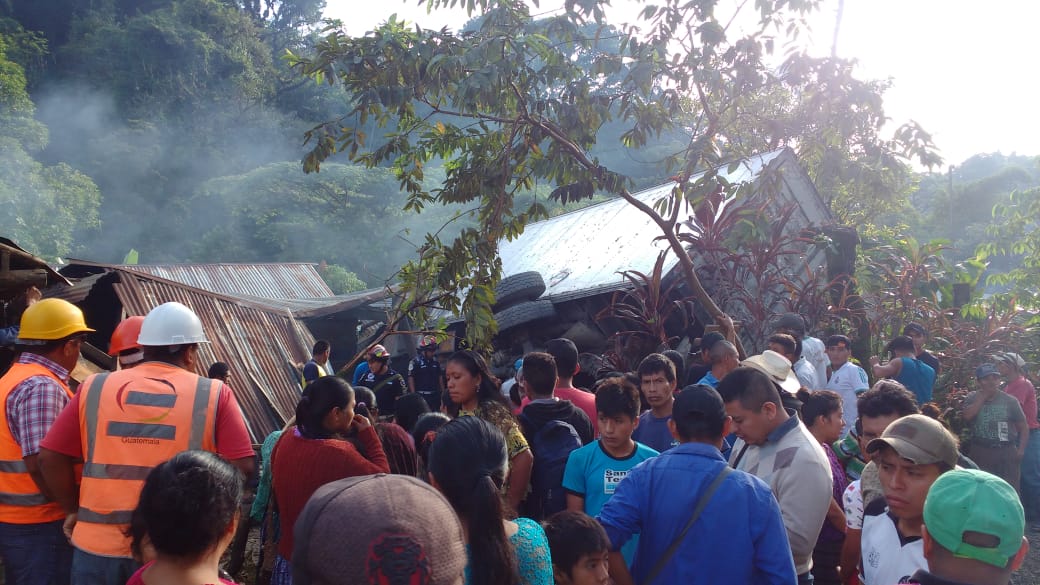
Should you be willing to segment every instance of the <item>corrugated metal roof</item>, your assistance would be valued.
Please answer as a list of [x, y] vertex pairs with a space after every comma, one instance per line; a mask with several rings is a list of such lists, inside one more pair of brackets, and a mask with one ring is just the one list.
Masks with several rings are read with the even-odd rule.
[[[272, 308], [291, 311], [294, 316], [302, 319], [320, 317], [357, 308], [364, 305], [381, 301], [390, 297], [392, 293], [384, 287], [375, 289], [369, 289], [352, 293], [321, 298], [277, 299], [261, 298], [250, 295], [230, 295], [245, 301], [264, 305]], [[381, 307], [377, 309], [380, 313], [385, 313], [385, 309]]]
[[232, 263], [196, 264], [114, 265], [75, 260], [69, 263], [132, 271], [152, 275], [207, 291], [226, 294], [245, 295], [268, 299], [310, 299], [335, 296], [321, 277], [313, 263]]
[[[633, 270], [645, 273], [651, 272], [660, 251], [668, 249], [667, 241], [653, 241], [661, 236], [660, 229], [651, 218], [620, 198], [527, 225], [519, 238], [499, 243], [504, 276], [535, 270], [541, 272], [546, 284], [545, 298], [560, 301], [607, 292], [627, 286], [620, 272]], [[741, 163], [732, 173], [719, 173], [733, 183], [753, 181], [764, 168], [783, 153], [783, 149], [753, 157]], [[651, 206], [671, 192], [674, 181], [636, 193], [635, 197]], [[673, 253], [665, 258], [664, 272], [668, 273], [679, 262]]]
[[253, 441], [259, 443], [272, 431], [281, 428], [294, 413], [300, 392], [295, 368], [306, 361], [315, 340], [307, 329], [286, 310], [279, 310], [252, 303], [134, 271], [120, 269], [121, 280], [113, 286], [128, 315], [145, 315], [153, 308], [164, 302], [177, 301], [193, 309], [202, 321], [210, 344], [201, 344], [200, 375], [216, 360], [229, 363], [232, 377], [230, 385], [243, 411]]
[[96, 283], [109, 273], [100, 273], [76, 280], [71, 286], [53, 286], [48, 288], [43, 291], [44, 298], [57, 298], [65, 300], [74, 304], [82, 303], [86, 298]]

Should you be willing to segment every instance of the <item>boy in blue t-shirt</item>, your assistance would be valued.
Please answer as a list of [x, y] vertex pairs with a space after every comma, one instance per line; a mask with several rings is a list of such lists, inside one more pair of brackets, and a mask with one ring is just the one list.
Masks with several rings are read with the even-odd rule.
[[[596, 516], [613, 494], [617, 486], [630, 470], [642, 462], [658, 455], [657, 451], [633, 440], [631, 436], [639, 424], [640, 397], [638, 389], [622, 377], [604, 379], [597, 387], [595, 397], [600, 436], [598, 440], [571, 452], [564, 472], [563, 486], [567, 492], [567, 509]], [[632, 538], [621, 550], [627, 564], [632, 562], [638, 543], [638, 538]]]

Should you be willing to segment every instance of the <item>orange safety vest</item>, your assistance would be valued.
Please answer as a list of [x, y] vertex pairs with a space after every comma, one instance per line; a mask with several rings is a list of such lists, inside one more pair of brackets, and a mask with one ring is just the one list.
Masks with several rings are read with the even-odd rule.
[[217, 403], [223, 386], [222, 382], [202, 377], [181, 368], [160, 362], [145, 362], [132, 369], [95, 375], [86, 379], [80, 387], [79, 406], [80, 434], [84, 461], [77, 522], [71, 541], [78, 548], [92, 554], [111, 557], [131, 557], [130, 540], [125, 534], [145, 480], [151, 469], [185, 450], [216, 451], [215, 432]]
[[72, 393], [66, 384], [45, 366], [34, 363], [15, 363], [0, 380], [0, 522], [16, 524], [31, 524], [52, 522], [63, 519], [65, 514], [58, 503], [48, 501], [30, 475], [23, 459], [21, 447], [12, 436], [7, 420], [7, 399], [14, 388], [27, 379], [36, 376], [45, 376], [52, 379], [61, 386], [71, 399]]

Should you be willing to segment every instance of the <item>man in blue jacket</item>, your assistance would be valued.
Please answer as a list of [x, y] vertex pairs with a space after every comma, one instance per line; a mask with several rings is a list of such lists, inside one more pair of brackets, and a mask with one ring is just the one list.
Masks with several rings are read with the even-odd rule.
[[[793, 584], [797, 578], [780, 509], [767, 484], [748, 473], [729, 469], [720, 451], [724, 435], [729, 434], [731, 422], [719, 393], [710, 386], [688, 386], [676, 397], [669, 426], [679, 445], [633, 468], [617, 487], [613, 497], [605, 504], [598, 517], [611, 540], [610, 572], [617, 585], [679, 583], [712, 585], [725, 584]], [[641, 535], [632, 567], [626, 567], [619, 549], [635, 534]], [[685, 532], [694, 511], [708, 492], [699, 516]], [[711, 486], [722, 472], [728, 472], [713, 492]]]

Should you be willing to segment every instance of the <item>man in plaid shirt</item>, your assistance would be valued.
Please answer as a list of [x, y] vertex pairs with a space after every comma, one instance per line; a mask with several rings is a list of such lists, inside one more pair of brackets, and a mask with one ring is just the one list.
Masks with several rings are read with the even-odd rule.
[[71, 397], [68, 382], [70, 370], [75, 367], [85, 335], [94, 330], [87, 327], [80, 309], [61, 299], [47, 299], [32, 304], [22, 315], [17, 347], [21, 352], [16, 362], [0, 380], [0, 411], [3, 415], [0, 425], [0, 555], [4, 560], [6, 583], [69, 583], [72, 550], [62, 530], [64, 512], [54, 501], [42, 478], [38, 462], [39, 444]]

